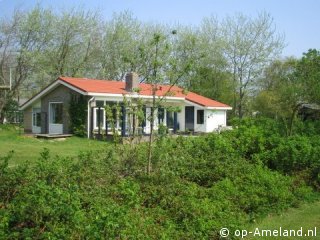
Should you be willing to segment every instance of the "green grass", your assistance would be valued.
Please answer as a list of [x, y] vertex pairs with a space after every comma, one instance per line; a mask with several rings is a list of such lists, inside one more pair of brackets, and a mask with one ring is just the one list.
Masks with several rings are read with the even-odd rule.
[[73, 157], [77, 156], [80, 152], [85, 151], [93, 150], [94, 151], [103, 149], [108, 143], [106, 142], [91, 140], [85, 138], [75, 137], [71, 137], [64, 140], [53, 140], [39, 139], [29, 136], [23, 134], [19, 132], [19, 128], [11, 126], [0, 126], [0, 157], [5, 156], [11, 151], [14, 151], [13, 157], [10, 161], [8, 165], [13, 166], [27, 160], [31, 162], [39, 158], [40, 154], [39, 153], [43, 151], [44, 148], [48, 148], [53, 156], [55, 155]]
[[[290, 230], [299, 230], [302, 226], [303, 232], [303, 237], [262, 237], [256, 236], [254, 237], [252, 236], [246, 239], [257, 239], [261, 240], [274, 239], [286, 239], [290, 240], [297, 239], [320, 239], [320, 202], [318, 201], [313, 203], [305, 204], [298, 208], [292, 208], [280, 215], [271, 216], [267, 217], [260, 222], [251, 227], [250, 231], [254, 232], [257, 227], [261, 233], [261, 229], [270, 230], [279, 230], [279, 228]], [[317, 229], [316, 236], [312, 237], [313, 235], [305, 236], [309, 230], [314, 230], [316, 226]]]

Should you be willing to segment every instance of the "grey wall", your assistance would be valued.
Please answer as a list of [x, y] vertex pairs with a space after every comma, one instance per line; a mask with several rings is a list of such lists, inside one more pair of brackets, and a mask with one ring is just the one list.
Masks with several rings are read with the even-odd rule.
[[42, 121], [41, 129], [42, 133], [48, 133], [49, 129], [49, 102], [62, 102], [63, 104], [63, 133], [66, 134], [70, 133], [70, 122], [69, 109], [69, 105], [71, 98], [71, 94], [80, 94], [62, 85], [60, 85], [49, 93], [42, 97], [41, 102]]
[[28, 108], [24, 110], [24, 117], [23, 121], [24, 131], [26, 133], [31, 133], [32, 131], [32, 108], [31, 106], [29, 107]]

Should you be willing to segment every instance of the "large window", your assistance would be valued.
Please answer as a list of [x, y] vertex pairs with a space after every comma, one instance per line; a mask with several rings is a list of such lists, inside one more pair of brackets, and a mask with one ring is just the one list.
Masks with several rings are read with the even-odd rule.
[[204, 110], [197, 110], [197, 124], [204, 124]]
[[62, 124], [63, 122], [63, 104], [61, 103], [50, 103], [50, 123], [55, 124]]

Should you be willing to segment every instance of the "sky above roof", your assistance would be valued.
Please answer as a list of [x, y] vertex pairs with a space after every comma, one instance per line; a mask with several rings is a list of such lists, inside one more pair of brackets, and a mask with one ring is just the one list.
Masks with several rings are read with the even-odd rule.
[[163, 0], [159, 1], [151, 0], [70, 0], [44, 0], [40, 1], [32, 0], [0, 0], [0, 17], [9, 17], [13, 12], [15, 8], [27, 10], [32, 8], [38, 3], [43, 7], [51, 7], [57, 10], [67, 10], [76, 7], [81, 7], [86, 9], [97, 10], [101, 11], [102, 16], [107, 19], [111, 17], [113, 13], [117, 13], [128, 10], [132, 12], [137, 18], [143, 21], [173, 24], [179, 23], [185, 25], [198, 25], [204, 17], [213, 15], [221, 19], [228, 15], [233, 15], [240, 12], [253, 17], [263, 10], [270, 13], [273, 18], [277, 28], [278, 32], [285, 34], [287, 46], [283, 52], [282, 56], [290, 56], [301, 57], [303, 52], [307, 52], [308, 49], [313, 48], [320, 49], [320, 33], [319, 29], [320, 23], [320, 0], [270, 0], [259, 1], [249, 0], [203, 0]]

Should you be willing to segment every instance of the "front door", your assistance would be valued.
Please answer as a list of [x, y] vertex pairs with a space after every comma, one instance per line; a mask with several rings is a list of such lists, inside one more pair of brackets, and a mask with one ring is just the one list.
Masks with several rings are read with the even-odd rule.
[[32, 113], [32, 133], [37, 134], [41, 133], [41, 109], [39, 108], [33, 108]]
[[50, 103], [49, 104], [49, 134], [62, 134], [63, 132], [63, 103], [59, 102], [52, 102]]
[[194, 107], [192, 106], [186, 106], [185, 109], [185, 128], [187, 132], [187, 130], [191, 131], [194, 131]]

